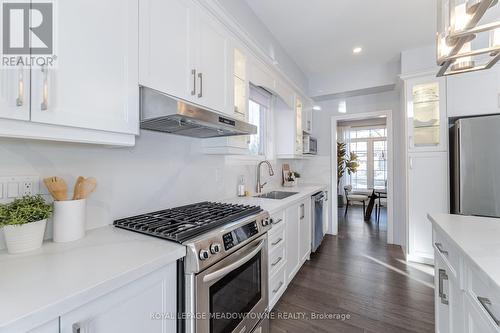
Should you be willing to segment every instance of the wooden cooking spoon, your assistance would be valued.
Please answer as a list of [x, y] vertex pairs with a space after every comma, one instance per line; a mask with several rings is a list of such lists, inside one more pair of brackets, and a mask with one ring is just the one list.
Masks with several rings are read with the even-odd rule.
[[73, 200], [77, 200], [78, 196], [79, 198], [80, 189], [81, 185], [85, 179], [83, 176], [79, 176], [76, 181], [75, 183], [73, 196], [72, 199]]
[[67, 187], [66, 183], [63, 178], [55, 177], [44, 178], [44, 183], [48, 189], [55, 201], [63, 201], [67, 200]]
[[82, 177], [84, 179], [80, 181], [80, 183], [78, 187], [76, 198], [73, 200], [79, 200], [88, 198], [88, 197], [95, 189], [97, 185], [97, 180], [93, 177], [86, 178], [86, 179]]

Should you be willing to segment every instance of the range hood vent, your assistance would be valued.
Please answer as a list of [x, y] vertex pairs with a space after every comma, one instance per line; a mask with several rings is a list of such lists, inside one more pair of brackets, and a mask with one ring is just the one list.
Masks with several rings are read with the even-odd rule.
[[146, 87], [141, 87], [141, 121], [140, 126], [142, 129], [200, 138], [207, 138], [256, 134], [257, 132], [257, 127], [253, 125], [218, 113], [186, 102]]

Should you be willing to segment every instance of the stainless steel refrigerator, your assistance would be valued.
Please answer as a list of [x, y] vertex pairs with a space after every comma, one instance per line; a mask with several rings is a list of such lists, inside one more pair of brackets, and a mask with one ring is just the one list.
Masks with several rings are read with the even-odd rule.
[[495, 217], [500, 217], [500, 115], [458, 119], [451, 129], [452, 138], [451, 142], [452, 190], [452, 212], [459, 214]]

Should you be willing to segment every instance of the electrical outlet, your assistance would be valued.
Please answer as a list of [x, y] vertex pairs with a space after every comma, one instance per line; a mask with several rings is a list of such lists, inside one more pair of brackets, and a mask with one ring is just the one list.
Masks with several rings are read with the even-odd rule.
[[2, 176], [0, 179], [0, 203], [4, 203], [12, 200], [16, 198], [28, 195], [34, 195], [39, 194], [40, 186], [40, 178], [37, 176]]

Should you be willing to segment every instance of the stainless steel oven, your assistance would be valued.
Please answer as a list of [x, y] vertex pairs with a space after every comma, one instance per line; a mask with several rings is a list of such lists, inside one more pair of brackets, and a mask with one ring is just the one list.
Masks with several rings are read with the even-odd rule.
[[[267, 234], [269, 219], [267, 213], [266, 218], [223, 230], [217, 238], [221, 241], [215, 243], [211, 240], [212, 245], [202, 245], [212, 248], [214, 244], [220, 248], [220, 252], [226, 252], [228, 256], [216, 261], [208, 267], [186, 275], [186, 310], [190, 317], [186, 322], [186, 333], [267, 333], [267, 325], [266, 314], [268, 303], [268, 253]], [[188, 247], [188, 251], [200, 253], [204, 250], [194, 249]]]

